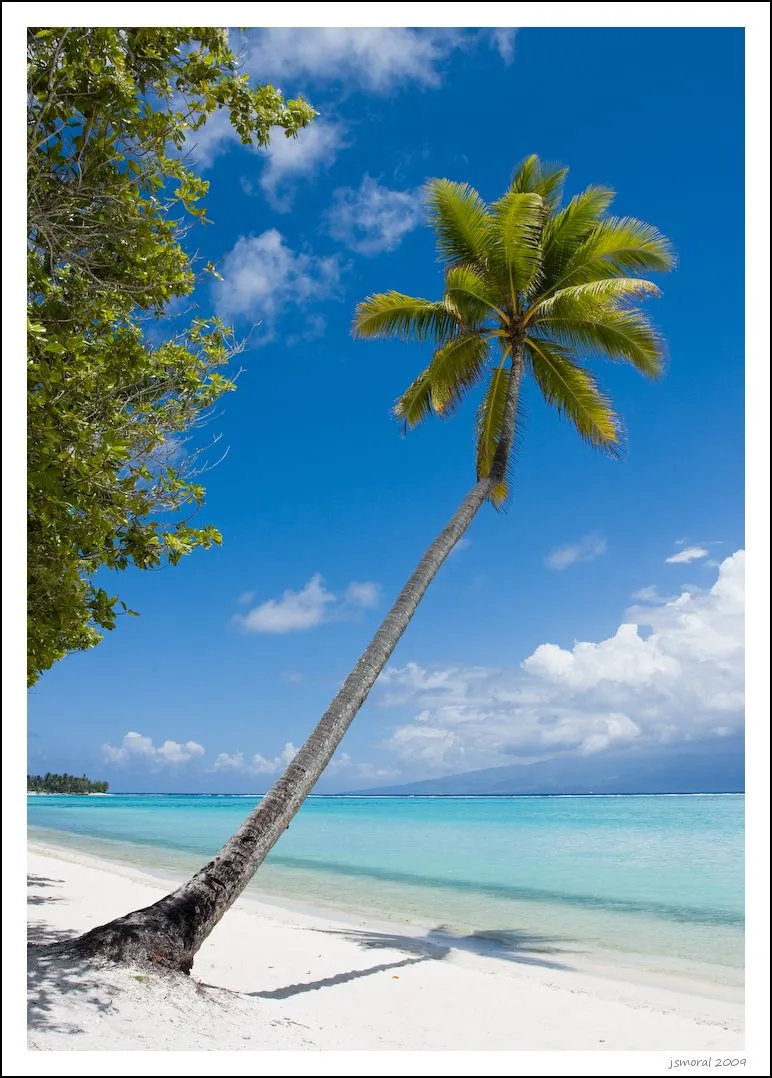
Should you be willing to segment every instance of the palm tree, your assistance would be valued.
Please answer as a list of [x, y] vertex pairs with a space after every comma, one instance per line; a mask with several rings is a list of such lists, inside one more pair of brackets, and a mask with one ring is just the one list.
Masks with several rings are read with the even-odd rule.
[[483, 504], [501, 505], [506, 500], [522, 379], [531, 375], [548, 403], [572, 423], [583, 440], [614, 455], [619, 451], [620, 422], [587, 365], [595, 357], [628, 362], [649, 378], [661, 372], [663, 344], [636, 302], [659, 291], [639, 273], [670, 270], [673, 260], [668, 242], [655, 228], [638, 220], [606, 215], [614, 192], [592, 185], [560, 208], [566, 168], [544, 167], [535, 156], [521, 164], [508, 191], [490, 206], [469, 186], [436, 179], [428, 187], [429, 213], [445, 268], [443, 297], [435, 301], [390, 292], [372, 296], [357, 306], [353, 330], [355, 337], [432, 341], [432, 361], [397, 402], [395, 412], [409, 429], [433, 414], [445, 416], [482, 380], [487, 384], [477, 413], [477, 480], [447, 524], [429, 547], [372, 640], [310, 736], [277, 782], [211, 862], [173, 893], [152, 906], [88, 933], [75, 944], [79, 952], [122, 960], [151, 961], [188, 972], [198, 948], [246, 886], [319, 779], [409, 623], [432, 580]]

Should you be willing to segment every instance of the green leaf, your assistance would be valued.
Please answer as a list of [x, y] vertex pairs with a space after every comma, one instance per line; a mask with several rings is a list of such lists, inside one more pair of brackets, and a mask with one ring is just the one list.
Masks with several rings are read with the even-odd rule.
[[428, 339], [440, 342], [446, 340], [458, 330], [459, 318], [455, 311], [443, 303], [407, 296], [393, 291], [388, 293], [373, 295], [358, 304], [352, 330], [354, 337], [367, 338], [396, 338], [408, 341], [412, 340], [423, 341]]
[[435, 232], [440, 255], [450, 265], [472, 264], [485, 258], [489, 243], [488, 216], [487, 207], [477, 191], [468, 184], [461, 184], [442, 179], [430, 180], [427, 189], [427, 200], [429, 208], [429, 221]]
[[528, 339], [527, 353], [535, 379], [547, 403], [571, 421], [573, 425], [584, 441], [593, 446], [602, 448], [612, 455], [618, 454], [621, 433], [619, 422], [608, 399], [599, 388], [596, 381], [589, 372], [573, 360], [568, 352], [555, 342], [543, 339]]

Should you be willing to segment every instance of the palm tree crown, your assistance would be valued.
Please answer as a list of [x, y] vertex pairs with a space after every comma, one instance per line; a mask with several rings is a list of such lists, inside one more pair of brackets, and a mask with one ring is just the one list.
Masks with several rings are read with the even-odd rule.
[[[391, 291], [371, 296], [358, 305], [353, 328], [354, 336], [429, 341], [436, 346], [430, 364], [397, 401], [394, 412], [411, 429], [431, 415], [447, 416], [471, 388], [485, 378], [487, 385], [476, 416], [477, 478], [492, 475], [498, 447], [511, 444], [516, 413], [506, 407], [513, 379], [516, 394], [522, 374], [531, 373], [546, 401], [568, 418], [585, 441], [616, 455], [620, 446], [620, 423], [609, 400], [586, 365], [597, 357], [630, 363], [648, 377], [656, 377], [662, 370], [662, 340], [636, 302], [648, 295], [660, 295], [657, 286], [637, 274], [672, 269], [673, 257], [669, 242], [653, 227], [641, 221], [606, 214], [615, 192], [592, 185], [561, 208], [561, 195], [568, 169], [545, 165], [532, 155], [518, 168], [508, 192], [489, 206], [470, 185], [433, 179], [427, 189], [430, 217], [445, 270], [444, 297], [436, 302]], [[491, 488], [490, 498], [497, 507], [506, 499], [508, 483], [505, 469]]]

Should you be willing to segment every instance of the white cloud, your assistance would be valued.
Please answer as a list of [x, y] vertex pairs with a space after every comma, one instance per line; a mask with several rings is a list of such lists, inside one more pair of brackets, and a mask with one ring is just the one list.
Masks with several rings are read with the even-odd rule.
[[353, 617], [353, 611], [374, 608], [379, 604], [381, 589], [377, 583], [368, 581], [360, 582], [351, 582], [340, 596], [328, 590], [325, 586], [321, 574], [316, 573], [300, 591], [286, 590], [280, 599], [267, 600], [247, 613], [234, 615], [233, 622], [245, 632], [281, 634], [294, 631], [311, 629], [325, 622]]
[[357, 762], [345, 751], [335, 756], [326, 769], [326, 773], [348, 772], [353, 778], [369, 781], [383, 781], [384, 779], [397, 777], [401, 772], [399, 768], [374, 764], [367, 762]]
[[250, 34], [246, 66], [259, 79], [299, 80], [313, 84], [331, 81], [337, 85], [354, 86], [376, 94], [386, 94], [410, 83], [426, 87], [440, 86], [442, 64], [455, 49], [470, 48], [480, 42], [492, 45], [507, 64], [512, 60], [514, 31], [505, 29], [476, 31], [439, 28], [360, 28], [266, 28]]
[[257, 773], [268, 774], [277, 772], [290, 764], [297, 754], [298, 750], [291, 742], [287, 742], [281, 753], [271, 759], [267, 759], [259, 754], [255, 754], [252, 758], [250, 769], [253, 773]]
[[212, 769], [215, 771], [240, 771], [244, 770], [244, 755], [241, 751], [233, 754], [221, 753], [216, 757]]
[[458, 32], [441, 29], [373, 28], [272, 28], [262, 30], [253, 36], [247, 64], [261, 79], [328, 81], [356, 85], [375, 93], [386, 93], [408, 82], [435, 87], [440, 83], [439, 68], [442, 61], [463, 38]]
[[512, 28], [495, 28], [490, 31], [493, 44], [498, 51], [505, 64], [511, 64], [514, 58], [516, 29]]
[[379, 603], [381, 590], [380, 585], [374, 582], [352, 582], [347, 588], [345, 592], [345, 598], [347, 602], [354, 606], [370, 609], [377, 607]]
[[152, 739], [137, 732], [129, 732], [124, 737], [120, 746], [105, 744], [101, 747], [104, 761], [117, 764], [143, 763], [178, 765], [203, 756], [205, 752], [204, 747], [193, 741], [182, 743], [166, 739], [159, 747], [154, 745]]
[[635, 739], [652, 743], [727, 736], [742, 730], [744, 699], [744, 551], [739, 551], [724, 560], [713, 588], [685, 591], [673, 598], [646, 596], [651, 605], [631, 607], [615, 634], [599, 642], [579, 642], [569, 649], [542, 643], [515, 671], [480, 667], [427, 670], [414, 663], [388, 669], [380, 679], [383, 706], [415, 706], [415, 717], [396, 728], [387, 745], [398, 758], [437, 772], [450, 772], [555, 756], [564, 753], [591, 753]]
[[217, 157], [234, 146], [241, 144], [240, 139], [233, 127], [226, 109], [221, 109], [211, 115], [204, 125], [196, 131], [190, 131], [186, 136], [185, 152], [201, 170], [210, 168]]
[[285, 343], [291, 347], [299, 344], [311, 342], [324, 336], [326, 329], [326, 319], [321, 315], [308, 313], [304, 316], [299, 332], [290, 334], [285, 339]]
[[[298, 181], [309, 179], [335, 162], [338, 152], [346, 146], [345, 129], [342, 123], [318, 118], [306, 128], [301, 128], [296, 137], [287, 137], [282, 127], [272, 129], [269, 145], [262, 147], [255, 145], [244, 146], [231, 124], [226, 110], [222, 109], [212, 115], [201, 128], [188, 134], [184, 151], [201, 170], [210, 169], [217, 158], [236, 146], [243, 146], [251, 156], [251, 160], [260, 170], [258, 175], [242, 175], [240, 185], [246, 194], [252, 196], [262, 192], [275, 211], [283, 213], [290, 210]], [[242, 164], [249, 162], [250, 158], [244, 158]]]
[[573, 564], [590, 561], [606, 553], [607, 549], [607, 544], [605, 539], [592, 535], [587, 535], [575, 543], [567, 544], [557, 548], [546, 557], [544, 562], [547, 567], [554, 570], [562, 570]]
[[261, 604], [244, 615], [236, 615], [236, 621], [245, 631], [250, 632], [281, 634], [294, 631], [310, 629], [320, 624], [324, 620], [326, 607], [335, 601], [335, 595], [324, 588], [322, 576], [316, 573], [300, 591], [285, 590], [280, 600], [272, 599]]
[[643, 602], [652, 603], [661, 603], [669, 601], [672, 596], [668, 596], [661, 592], [657, 586], [653, 585], [649, 585], [636, 591], [632, 594], [632, 598]]
[[338, 188], [333, 194], [333, 203], [326, 217], [330, 234], [355, 252], [368, 256], [395, 249], [407, 233], [420, 225], [425, 219], [423, 189], [397, 190], [383, 186], [366, 174], [358, 188]]
[[339, 123], [317, 119], [308, 127], [301, 130], [296, 138], [288, 138], [279, 130], [274, 132], [272, 140], [267, 147], [261, 149], [257, 152], [265, 161], [259, 181], [260, 186], [272, 207], [278, 212], [288, 212], [291, 208], [296, 185], [299, 180], [311, 178], [319, 172], [332, 166], [339, 150], [345, 147], [344, 127]]
[[700, 559], [707, 557], [710, 552], [706, 549], [698, 546], [691, 546], [683, 549], [670, 556], [665, 559], [666, 563], [671, 564], [687, 564]]
[[227, 771], [246, 774], [270, 774], [275, 773], [287, 766], [297, 754], [298, 750], [291, 742], [287, 742], [281, 752], [274, 757], [269, 759], [258, 753], [247, 759], [242, 751], [233, 754], [221, 753], [215, 759], [212, 770], [217, 771]]
[[340, 275], [340, 265], [335, 257], [320, 257], [308, 252], [294, 252], [277, 229], [270, 229], [258, 235], [240, 237], [230, 252], [225, 255], [218, 268], [223, 280], [212, 285], [218, 312], [225, 318], [241, 318], [267, 322], [269, 333], [276, 318], [289, 306], [303, 307], [312, 302], [326, 298], [336, 293]]
[[[507, 65], [514, 57], [515, 30], [510, 28], [485, 29], [479, 32], [440, 28], [361, 28], [268, 28], [251, 31], [239, 50], [243, 55], [243, 68], [256, 82], [280, 81], [280, 85], [308, 82], [313, 84], [329, 82], [378, 94], [387, 94], [410, 84], [436, 89], [441, 83], [442, 65], [455, 50], [472, 48], [481, 43], [494, 49]], [[200, 129], [187, 135], [186, 150], [201, 168], [209, 168], [218, 156], [241, 143], [232, 126], [226, 108], [215, 112]], [[317, 118], [309, 127], [301, 130], [298, 141], [307, 141], [307, 163], [289, 171], [308, 176], [317, 171], [318, 164], [329, 165], [342, 144], [329, 130], [322, 136], [312, 134], [316, 129], [336, 127], [331, 122]], [[297, 144], [278, 129], [267, 152], [287, 160], [293, 158], [293, 151], [280, 148]], [[289, 208], [289, 199], [276, 191], [271, 179], [264, 188], [281, 212]], [[295, 96], [297, 92], [293, 84], [287, 96]], [[246, 189], [252, 189], [251, 180], [245, 178]]]

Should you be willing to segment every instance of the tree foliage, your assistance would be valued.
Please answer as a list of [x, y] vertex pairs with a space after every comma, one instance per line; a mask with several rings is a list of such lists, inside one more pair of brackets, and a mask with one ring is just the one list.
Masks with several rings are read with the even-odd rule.
[[314, 110], [302, 100], [287, 101], [270, 85], [251, 87], [229, 47], [226, 31], [214, 28], [59, 28], [28, 31], [28, 605], [28, 676], [30, 683], [70, 650], [92, 647], [126, 607], [93, 579], [99, 569], [154, 568], [221, 540], [215, 528], [190, 523], [205, 494], [183, 441], [233, 383], [220, 371], [240, 345], [216, 318], [198, 317], [173, 337], [161, 340], [157, 320], [174, 300], [191, 294], [196, 284], [195, 266], [184, 241], [189, 226], [206, 218], [201, 203], [209, 185], [197, 175], [185, 151], [204, 121], [223, 108], [243, 143], [266, 144], [277, 127], [290, 137], [313, 118]]
[[[669, 242], [653, 227], [635, 219], [612, 217], [606, 212], [615, 193], [603, 187], [589, 187], [562, 207], [562, 192], [568, 169], [544, 165], [535, 155], [522, 162], [504, 196], [489, 206], [471, 186], [444, 180], [431, 181], [426, 191], [440, 259], [445, 263], [444, 295], [437, 301], [415, 298], [394, 291], [371, 296], [358, 305], [354, 326], [355, 336], [432, 342], [433, 360], [398, 400], [394, 412], [410, 429], [432, 415], [447, 416], [480, 381], [486, 384], [477, 412], [477, 477], [489, 476], [505, 432], [507, 391], [513, 366], [517, 377], [529, 372], [547, 402], [571, 422], [583, 440], [614, 455], [620, 450], [621, 427], [612, 405], [589, 368], [597, 358], [628, 362], [649, 378], [659, 375], [664, 354], [661, 339], [638, 303], [642, 298], [659, 295], [658, 287], [638, 274], [668, 271], [674, 263]], [[500, 506], [508, 492], [506, 479], [494, 485], [490, 500]]]
[[60, 774], [47, 772], [45, 775], [27, 776], [27, 791], [34, 793], [65, 794], [77, 794], [104, 793], [108, 792], [109, 784], [105, 781], [92, 781], [85, 774], [79, 777], [66, 773]]

